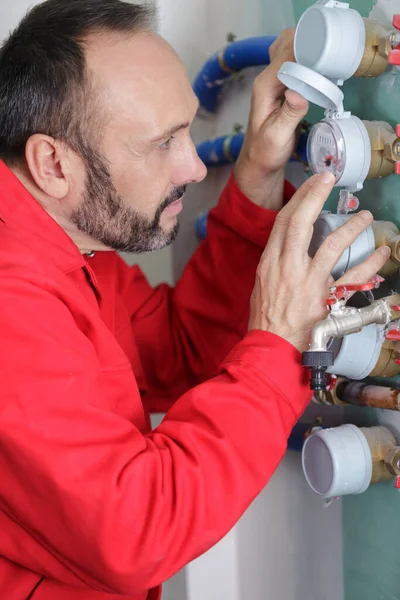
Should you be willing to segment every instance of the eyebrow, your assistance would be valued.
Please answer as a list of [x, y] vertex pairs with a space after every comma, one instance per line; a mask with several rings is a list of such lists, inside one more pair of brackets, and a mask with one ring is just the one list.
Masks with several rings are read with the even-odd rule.
[[164, 132], [161, 136], [157, 136], [156, 138], [150, 139], [151, 143], [156, 143], [169, 138], [179, 131], [185, 129], [186, 129], [190, 126], [190, 122], [185, 122], [172, 127]]
[[[179, 131], [185, 129], [189, 128], [191, 124], [190, 122], [185, 122], [172, 127], [164, 132], [161, 136], [158, 136], [149, 141], [152, 143], [156, 143], [169, 138]], [[198, 111], [200, 107], [200, 106], [199, 102], [197, 102], [196, 115]]]

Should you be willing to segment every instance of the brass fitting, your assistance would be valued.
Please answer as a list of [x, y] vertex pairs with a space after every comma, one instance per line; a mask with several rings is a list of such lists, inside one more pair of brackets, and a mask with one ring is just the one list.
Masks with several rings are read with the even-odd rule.
[[387, 469], [392, 476], [400, 476], [400, 446], [395, 446], [388, 451], [384, 459], [385, 464]]
[[391, 250], [391, 260], [396, 264], [397, 268], [400, 266], [400, 235], [397, 235], [391, 239], [388, 244], [390, 246]]
[[366, 438], [371, 451], [372, 463], [372, 473], [371, 484], [389, 480], [393, 478], [393, 473], [390, 469], [389, 463], [386, 462], [386, 458], [391, 454], [396, 447], [396, 440], [390, 430], [385, 427], [362, 427], [361, 430]]
[[[371, 226], [372, 227], [375, 239], [375, 245], [376, 249], [383, 246], [388, 246], [392, 249], [391, 257], [380, 271], [379, 274], [385, 278], [395, 274], [398, 270], [400, 265], [400, 231], [394, 223], [385, 221], [374, 221]], [[399, 260], [396, 259], [398, 255]]]
[[388, 123], [380, 121], [363, 121], [368, 132], [371, 144], [371, 164], [367, 179], [380, 178], [391, 175], [395, 169], [395, 162], [400, 159], [396, 158], [394, 150], [398, 139], [394, 129]]
[[394, 361], [398, 358], [394, 348], [394, 344], [392, 341], [386, 340], [383, 345], [378, 361], [372, 372], [370, 373], [370, 377], [380, 377], [385, 378], [394, 377], [400, 374], [400, 366]]
[[389, 52], [393, 49], [390, 43], [390, 34], [393, 29], [388, 29], [378, 22], [370, 19], [365, 18], [364, 20], [366, 31], [366, 44], [364, 54], [361, 63], [354, 76], [367, 77], [376, 77], [384, 73], [388, 65], [388, 60]]

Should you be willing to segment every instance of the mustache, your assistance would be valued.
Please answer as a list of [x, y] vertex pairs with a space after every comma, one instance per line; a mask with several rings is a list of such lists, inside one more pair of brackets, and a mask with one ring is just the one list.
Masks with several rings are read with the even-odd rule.
[[165, 205], [164, 208], [182, 198], [186, 191], [187, 187], [187, 185], [183, 185], [185, 186], [180, 186], [173, 189], [171, 193], [164, 201]]
[[178, 200], [183, 196], [187, 189], [187, 185], [183, 185], [185, 186], [180, 186], [173, 189], [171, 193], [166, 197], [158, 208], [154, 219], [153, 224], [158, 224], [162, 213], [167, 207]]

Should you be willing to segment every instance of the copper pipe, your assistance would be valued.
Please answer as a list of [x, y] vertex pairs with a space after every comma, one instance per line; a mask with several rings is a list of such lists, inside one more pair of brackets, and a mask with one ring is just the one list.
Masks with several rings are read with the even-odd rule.
[[367, 406], [375, 408], [380, 408], [388, 410], [400, 411], [400, 390], [382, 386], [370, 385], [361, 382], [353, 381], [345, 381], [340, 383], [336, 391], [338, 398], [342, 401], [349, 404], [361, 406]]

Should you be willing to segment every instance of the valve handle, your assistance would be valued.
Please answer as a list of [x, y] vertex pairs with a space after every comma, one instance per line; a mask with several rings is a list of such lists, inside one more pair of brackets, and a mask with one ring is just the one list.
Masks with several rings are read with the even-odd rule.
[[329, 374], [327, 377], [327, 391], [331, 391], [336, 387], [337, 381], [337, 376], [332, 374]]
[[400, 175], [400, 163], [398, 160], [395, 164], [395, 173], [396, 175]]
[[393, 19], [392, 24], [395, 29], [400, 30], [400, 14], [395, 14], [393, 17]]
[[376, 286], [376, 281], [371, 281], [365, 284], [353, 284], [336, 286], [331, 288], [329, 297], [327, 300], [327, 305], [329, 306], [334, 304], [345, 297], [347, 292], [368, 291], [373, 290]]
[[395, 128], [395, 132], [397, 137], [400, 137], [400, 124], [397, 124]]
[[400, 331], [399, 331], [395, 329], [392, 329], [388, 331], [386, 335], [386, 339], [390, 341], [400, 341]]
[[393, 65], [400, 66], [400, 50], [396, 49], [389, 52], [388, 60], [389, 64]]

